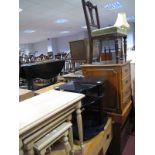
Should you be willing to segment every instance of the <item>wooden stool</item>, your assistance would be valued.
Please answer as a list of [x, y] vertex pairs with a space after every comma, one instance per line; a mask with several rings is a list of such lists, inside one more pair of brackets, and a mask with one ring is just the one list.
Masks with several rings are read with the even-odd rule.
[[[73, 125], [69, 122], [66, 122], [60, 125], [56, 128], [53, 130], [48, 134], [34, 144], [34, 151], [39, 155], [45, 155], [47, 149], [51, 150], [50, 149], [51, 145], [52, 145], [58, 140], [62, 138], [63, 138], [65, 149], [66, 155], [70, 155], [69, 147], [69, 143], [70, 142], [71, 150], [71, 154], [74, 155], [73, 144], [72, 126]], [[69, 142], [68, 143], [68, 137], [67, 137], [69, 134]]]

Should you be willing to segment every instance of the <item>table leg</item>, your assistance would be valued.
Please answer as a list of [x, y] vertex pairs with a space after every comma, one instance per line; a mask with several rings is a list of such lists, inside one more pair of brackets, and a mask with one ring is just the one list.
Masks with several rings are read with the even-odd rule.
[[[73, 134], [72, 125], [69, 129], [69, 141], [71, 148], [71, 155], [74, 155], [74, 147], [73, 138]], [[69, 122], [71, 122], [72, 116], [70, 115], [67, 120]]]
[[118, 44], [118, 39], [116, 35], [115, 42], [115, 46], [116, 58], [116, 63], [118, 63], [119, 57]]
[[122, 42], [122, 38], [121, 36], [120, 43], [120, 60], [123, 60], [123, 53]]
[[80, 144], [80, 146], [83, 154], [83, 126], [81, 112], [81, 102], [79, 102], [77, 106], [76, 112], [77, 116], [77, 120], [78, 132], [79, 136]]
[[69, 144], [67, 134], [68, 136], [68, 132], [67, 131], [64, 135], [63, 139], [65, 148], [66, 155], [69, 155]]
[[123, 37], [124, 39], [124, 52], [125, 60], [126, 62], [127, 53], [126, 55], [127, 51], [127, 36]]

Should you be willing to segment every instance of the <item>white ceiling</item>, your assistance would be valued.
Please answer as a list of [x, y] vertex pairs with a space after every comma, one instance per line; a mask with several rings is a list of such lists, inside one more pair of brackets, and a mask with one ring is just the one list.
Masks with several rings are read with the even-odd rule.
[[[82, 7], [81, 0], [19, 0], [19, 8], [23, 9], [24, 10], [19, 13], [19, 42], [20, 44], [25, 43], [32, 43], [40, 41], [45, 40], [48, 38], [54, 38], [69, 35], [75, 34], [78, 32], [84, 31], [85, 30], [80, 27], [85, 25], [85, 22], [84, 15]], [[128, 17], [133, 16], [135, 16], [135, 0], [117, 0], [121, 3], [123, 7], [116, 10], [111, 11], [104, 9], [104, 5], [110, 2], [115, 2], [116, 0], [90, 0], [95, 4], [97, 4], [99, 13], [99, 15], [101, 26], [105, 26], [112, 25], [114, 24], [117, 17], [117, 13], [120, 12], [125, 11]], [[68, 21], [68, 22], [61, 24], [59, 24], [55, 23], [56, 20], [62, 18], [69, 20]], [[22, 32], [27, 29], [31, 29], [36, 31], [33, 33], [27, 33], [29, 34]], [[66, 34], [61, 34], [60, 31], [70, 31], [70, 33]]]

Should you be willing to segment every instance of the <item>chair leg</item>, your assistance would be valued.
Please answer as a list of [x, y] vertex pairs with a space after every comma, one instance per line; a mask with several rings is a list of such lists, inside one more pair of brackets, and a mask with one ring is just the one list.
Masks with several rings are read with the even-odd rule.
[[125, 62], [126, 60], [127, 53], [126, 55], [127, 49], [127, 36], [123, 37], [124, 39], [124, 50]]
[[90, 47], [89, 52], [89, 62], [87, 62], [91, 64], [92, 63], [93, 55], [93, 40], [91, 38], [89, 41], [89, 49]]
[[119, 54], [118, 49], [118, 39], [116, 35], [115, 42], [115, 46], [116, 58], [116, 63], [118, 63], [119, 57], [118, 52]]
[[123, 60], [123, 53], [122, 42], [122, 38], [121, 36], [120, 43], [120, 60]]
[[98, 62], [100, 60], [100, 56], [102, 52], [102, 40], [99, 40], [99, 53]]

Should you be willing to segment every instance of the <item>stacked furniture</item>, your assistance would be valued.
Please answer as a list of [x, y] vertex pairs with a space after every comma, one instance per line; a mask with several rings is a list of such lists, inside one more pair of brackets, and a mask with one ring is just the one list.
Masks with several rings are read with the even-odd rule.
[[[71, 121], [73, 112], [76, 111], [76, 118], [78, 126], [78, 130], [79, 140], [80, 141], [79, 145], [82, 150], [83, 146], [83, 136], [81, 112], [81, 99], [85, 96], [82, 94], [80, 94], [68, 92], [64, 92], [53, 90], [52, 90], [45, 93], [35, 96], [32, 98], [22, 101], [18, 106], [19, 113], [20, 117], [19, 122], [19, 149], [20, 155], [34, 155], [35, 153], [36, 152], [41, 154], [42, 150], [44, 152], [46, 148], [47, 148], [60, 138], [63, 137], [66, 144], [67, 145], [68, 141], [66, 138], [69, 132], [70, 137], [69, 141], [72, 149], [73, 147]], [[68, 147], [66, 147], [66, 152], [68, 152]], [[56, 129], [59, 132], [55, 132]], [[73, 148], [72, 151], [73, 153]]]
[[130, 124], [128, 120], [129, 117], [128, 117], [132, 107], [131, 94], [131, 82], [130, 65], [130, 61], [126, 61], [128, 62], [113, 63], [115, 62], [107, 63], [107, 64], [103, 62], [83, 65], [81, 66], [83, 74], [86, 77], [91, 77], [102, 78], [106, 80], [105, 87], [106, 89], [104, 97], [102, 101], [102, 110], [107, 112], [108, 115], [112, 117], [114, 122], [113, 127], [113, 133], [114, 135], [112, 144], [113, 148], [113, 154], [116, 155], [121, 155], [122, 148], [123, 146], [122, 145], [124, 142], [125, 137], [124, 134], [127, 126]]
[[[98, 134], [98, 133], [104, 129], [104, 125], [106, 124], [107, 117], [104, 112], [100, 110], [101, 106], [100, 104], [104, 94], [104, 90], [102, 89], [104, 85], [104, 79], [100, 80], [101, 79], [89, 78], [84, 78], [80, 77], [82, 78], [77, 78], [73, 81], [67, 82], [67, 83], [62, 85], [55, 89], [60, 90], [73, 92], [86, 94], [85, 95], [85, 98], [82, 99], [82, 114], [83, 126], [84, 140], [87, 140], [93, 137]], [[73, 124], [74, 138], [77, 139], [78, 139], [77, 130], [77, 125], [74, 120], [74, 116], [73, 119]]]

